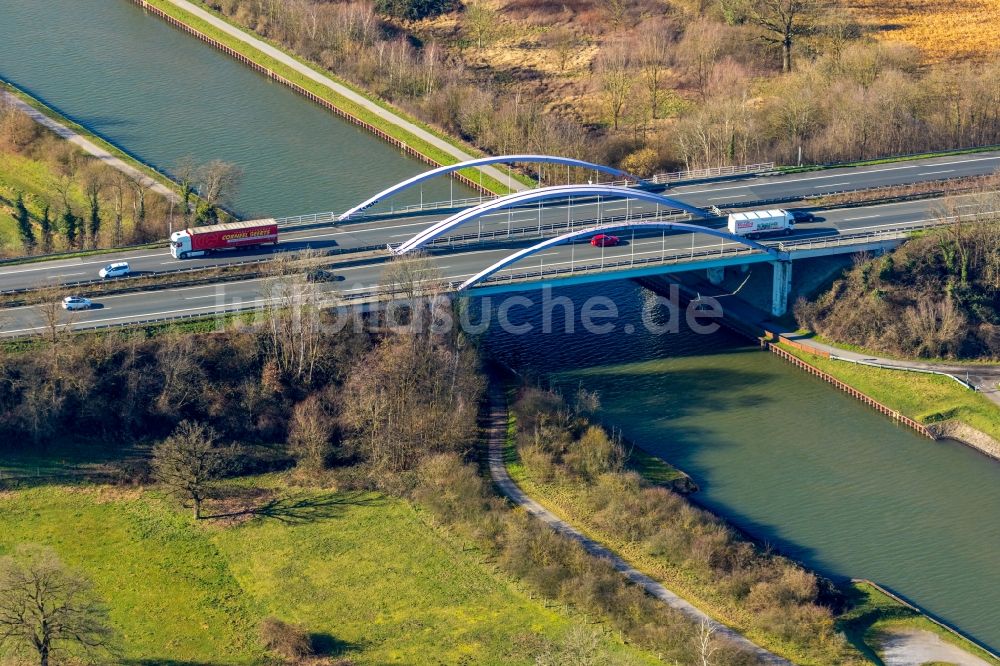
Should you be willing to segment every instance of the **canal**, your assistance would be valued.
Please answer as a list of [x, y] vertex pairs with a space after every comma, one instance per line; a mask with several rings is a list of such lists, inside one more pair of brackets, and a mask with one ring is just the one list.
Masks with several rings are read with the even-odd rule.
[[533, 307], [510, 309], [511, 324], [532, 324], [531, 332], [519, 336], [492, 325], [485, 339], [486, 350], [513, 366], [548, 380], [569, 396], [581, 385], [600, 394], [604, 423], [622, 430], [624, 437], [690, 473], [701, 488], [695, 500], [787, 555], [833, 578], [868, 578], [892, 588], [995, 649], [1000, 645], [1000, 464], [958, 443], [930, 441], [866, 408], [852, 398], [723, 329], [711, 335], [697, 335], [684, 325], [675, 335], [648, 333], [641, 314], [651, 293], [629, 282], [555, 290], [552, 297], [568, 296], [579, 313], [589, 297], [610, 295], [620, 312], [613, 331], [603, 334], [586, 333], [577, 317], [572, 334], [563, 333], [563, 308], [552, 307], [552, 333], [544, 333], [540, 292], [522, 292], [536, 303]]
[[[785, 553], [833, 577], [866, 577], [889, 586], [995, 648], [1000, 647], [1000, 466], [957, 444], [931, 442], [901, 428], [839, 392], [729, 334], [696, 335], [682, 327], [680, 334], [655, 335], [646, 331], [639, 313], [650, 294], [630, 283], [562, 290], [579, 305], [591, 295], [611, 295], [621, 312], [613, 334], [539, 332], [540, 308], [511, 310], [537, 328], [520, 337], [492, 327], [484, 341], [489, 351], [571, 390], [581, 384], [602, 394], [603, 418], [635, 442], [689, 472], [702, 487], [697, 500]], [[219, 157], [245, 167], [246, 180], [234, 205], [245, 214], [281, 215], [343, 209], [376, 190], [426, 168], [391, 148], [122, 0], [0, 0], [0, 74], [147, 162], [165, 170], [189, 153], [202, 162]], [[424, 190], [427, 198], [447, 199], [450, 186], [445, 180]]]
[[[0, 0], [0, 76], [56, 108], [63, 114], [160, 170], [169, 171], [183, 156], [192, 155], [200, 164], [217, 158], [239, 164], [246, 172], [233, 206], [246, 216], [281, 216], [345, 209], [383, 188], [429, 168], [378, 139], [256, 73], [226, 55], [155, 18], [126, 0]], [[449, 199], [449, 179], [435, 179], [423, 187], [427, 201]], [[419, 202], [420, 192], [401, 194], [398, 203]], [[474, 196], [471, 190], [455, 183], [455, 197]]]

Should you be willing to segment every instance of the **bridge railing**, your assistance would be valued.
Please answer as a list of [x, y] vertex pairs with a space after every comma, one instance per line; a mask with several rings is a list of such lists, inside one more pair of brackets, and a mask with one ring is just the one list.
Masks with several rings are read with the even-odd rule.
[[[571, 258], [568, 266], [563, 265], [525, 269], [508, 268], [480, 282], [477, 286], [510, 283], [555, 276], [598, 272], [635, 267], [678, 264], [700, 260], [715, 260], [762, 254], [761, 251], [743, 245], [723, 243], [716, 248], [686, 251], [675, 251], [670, 254], [660, 254], [650, 257], [616, 257], [597, 262], [591, 258], [578, 262]], [[764, 243], [793, 255], [797, 251], [849, 246], [858, 246], [873, 242], [898, 240], [907, 237], [916, 231], [950, 225], [960, 221], [976, 222], [955, 216], [885, 227], [866, 227], [851, 233], [824, 237]]]

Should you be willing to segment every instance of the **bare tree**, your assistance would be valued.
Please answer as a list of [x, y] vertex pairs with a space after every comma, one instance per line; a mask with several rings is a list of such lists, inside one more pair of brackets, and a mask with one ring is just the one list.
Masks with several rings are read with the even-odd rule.
[[162, 483], [173, 493], [183, 498], [192, 500], [194, 519], [201, 519], [201, 503], [208, 495], [212, 483], [222, 472], [225, 466], [224, 450], [216, 446], [217, 433], [211, 427], [185, 420], [177, 427], [172, 435], [154, 447], [152, 465], [155, 478]]
[[630, 5], [629, 0], [601, 0], [601, 4], [606, 12], [614, 27], [618, 28], [622, 26]]
[[331, 438], [333, 433], [333, 421], [316, 396], [312, 395], [296, 405], [293, 412], [288, 441], [290, 451], [295, 458], [299, 467], [311, 472], [321, 471], [325, 466], [332, 452]]
[[33, 306], [42, 323], [42, 335], [50, 344], [54, 354], [56, 353], [58, 344], [64, 336], [71, 328], [76, 318], [75, 312], [65, 310], [62, 306], [62, 300], [65, 295], [65, 291], [57, 285], [50, 284], [43, 286], [35, 292], [37, 303]]
[[708, 620], [702, 619], [699, 625], [695, 640], [696, 651], [699, 661], [699, 666], [715, 666], [714, 657], [719, 648], [715, 638], [716, 630], [712, 623]]
[[209, 205], [217, 207], [228, 203], [236, 193], [243, 178], [244, 172], [238, 165], [220, 160], [212, 160], [198, 169], [197, 178], [200, 185], [200, 193]]
[[559, 64], [559, 70], [564, 72], [570, 59], [579, 48], [579, 38], [573, 30], [567, 27], [558, 27], [545, 34], [544, 39], [545, 44], [553, 51]]
[[194, 188], [198, 180], [199, 167], [193, 156], [188, 155], [179, 159], [173, 170], [173, 175], [175, 179], [181, 186], [182, 198], [181, 204], [184, 223], [187, 224], [190, 213], [190, 203]]
[[664, 76], [667, 70], [668, 54], [668, 44], [665, 32], [660, 26], [655, 26], [644, 33], [640, 44], [638, 57], [650, 103], [650, 111], [653, 119], [657, 119], [661, 100], [660, 95]]
[[764, 30], [763, 41], [780, 46], [782, 53], [782, 72], [786, 73], [792, 71], [792, 49], [799, 37], [810, 33], [822, 8], [822, 0], [754, 0], [749, 7], [749, 19]]
[[498, 13], [481, 1], [469, 3], [466, 7], [462, 21], [464, 28], [476, 42], [478, 48], [481, 49], [495, 39], [498, 33], [500, 21], [500, 17]]
[[52, 551], [34, 546], [21, 545], [14, 555], [0, 559], [0, 651], [17, 656], [29, 657], [40, 666], [47, 666], [53, 658], [65, 655], [77, 663], [82, 659], [93, 661], [109, 655], [113, 637], [107, 609], [93, 590], [92, 585], [82, 574], [66, 567]]
[[599, 59], [599, 79], [603, 102], [614, 130], [618, 130], [624, 108], [630, 96], [634, 82], [631, 57], [627, 49], [622, 45], [616, 45], [604, 52]]
[[278, 260], [272, 263], [272, 276], [266, 279], [262, 286], [261, 295], [264, 304], [258, 315], [263, 329], [259, 339], [265, 356], [270, 358], [277, 366], [279, 374], [310, 384], [321, 357], [323, 338], [323, 309], [336, 304], [338, 297], [335, 291], [320, 291], [316, 284], [307, 282], [302, 274], [293, 273], [289, 260]]
[[408, 299], [414, 299], [418, 296], [436, 294], [443, 290], [443, 279], [439, 270], [427, 255], [418, 252], [396, 257], [388, 263], [382, 274], [380, 283], [383, 291], [388, 294]]

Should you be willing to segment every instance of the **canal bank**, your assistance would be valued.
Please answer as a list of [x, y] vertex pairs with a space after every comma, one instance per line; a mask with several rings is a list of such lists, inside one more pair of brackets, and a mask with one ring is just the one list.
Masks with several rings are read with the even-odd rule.
[[692, 499], [747, 534], [829, 578], [846, 584], [850, 578], [869, 578], [912, 599], [929, 612], [991, 647], [1000, 641], [1000, 577], [987, 554], [1000, 547], [1000, 536], [981, 528], [995, 521], [1000, 501], [1000, 470], [967, 447], [946, 440], [930, 446], [927, 439], [860, 405], [855, 399], [812, 378], [724, 329], [708, 335], [686, 330], [662, 335], [646, 332], [645, 319], [661, 322], [666, 315], [655, 308], [651, 293], [624, 282], [556, 290], [579, 305], [591, 298], [611, 298], [618, 311], [612, 334], [588, 334], [577, 316], [574, 333], [542, 332], [543, 309], [538, 303], [512, 319], [512, 325], [534, 324], [531, 335], [518, 335], [491, 326], [483, 343], [490, 354], [525, 372], [531, 381], [543, 381], [572, 396], [581, 386], [600, 395], [602, 420], [627, 439], [689, 474], [701, 489]]
[[[421, 162], [401, 155], [399, 150], [244, 66], [234, 59], [151, 16], [130, 2], [98, 0], [39, 0], [27, 3], [16, 0], [0, 0], [0, 76], [76, 123], [111, 142], [161, 172], [169, 174], [182, 158], [189, 157], [202, 164], [217, 158], [241, 166], [245, 178], [231, 205], [242, 217], [281, 217], [321, 211], [342, 211], [390, 185], [427, 170]], [[423, 184], [425, 200], [448, 200], [453, 186], [446, 178]], [[401, 193], [396, 205], [419, 203], [419, 191]], [[474, 190], [454, 182], [455, 198], [475, 196]]]
[[[934, 370], [934, 364], [865, 357], [853, 352], [838, 350], [827, 345], [811, 343], [808, 337], [794, 332], [794, 328], [775, 321], [758, 306], [761, 295], [752, 289], [742, 290], [754, 276], [734, 275], [717, 286], [697, 277], [681, 274], [675, 284], [662, 277], [641, 278], [638, 283], [662, 295], [668, 295], [673, 283], [688, 300], [712, 296], [721, 305], [723, 316], [722, 323], [735, 333], [745, 336], [794, 366], [836, 387], [874, 410], [932, 440], [950, 439], [958, 441], [993, 459], [1000, 460], [1000, 442], [994, 434], [1000, 422], [1000, 414], [988, 396], [977, 395], [974, 385], [956, 375], [954, 366], [944, 366], [949, 371]], [[922, 410], [903, 401], [902, 394], [910, 392], [916, 382], [938, 385], [939, 389], [962, 403], [973, 403], [976, 409], [963, 412], [940, 405]], [[836, 264], [822, 265], [799, 286], [798, 295], [806, 295], [837, 270]], [[980, 383], [991, 381], [993, 369], [983, 368]], [[788, 300], [794, 300], [796, 293], [794, 288]], [[730, 287], [742, 293], [730, 293]], [[973, 422], [962, 421], [963, 416]]]
[[[226, 54], [261, 74], [286, 86], [302, 96], [360, 127], [412, 157], [432, 166], [449, 165], [483, 156], [470, 146], [460, 147], [455, 140], [440, 133], [436, 134], [381, 100], [376, 100], [319, 71], [310, 63], [297, 59], [202, 7], [186, 0], [129, 0], [140, 7]], [[522, 184], [496, 168], [487, 166], [453, 173], [451, 177], [483, 194], [500, 194], [525, 188]]]
[[127, 175], [147, 188], [174, 202], [179, 202], [181, 198], [175, 183], [169, 177], [131, 155], [118, 146], [74, 123], [43, 103], [7, 81], [0, 79], [0, 96], [35, 122], [109, 166]]

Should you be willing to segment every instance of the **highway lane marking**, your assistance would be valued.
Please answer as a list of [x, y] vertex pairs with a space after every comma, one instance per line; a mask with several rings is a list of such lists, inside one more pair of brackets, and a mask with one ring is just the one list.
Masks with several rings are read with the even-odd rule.
[[[216, 307], [211, 305], [209, 306], [201, 306], [190, 308], [165, 311], [150, 313], [144, 313], [140, 315], [126, 315], [114, 317], [97, 319], [91, 319], [75, 322], [77, 324], [92, 324], [138, 317], [145, 319], [152, 317], [158, 317], [164, 315], [198, 311]], [[45, 329], [44, 325], [26, 328], [7, 330], [2, 332], [10, 333], [31, 331]], [[256, 304], [259, 302], [265, 303], [267, 301], [260, 299], [255, 299], [246, 303], [235, 303], [231, 304], [240, 306], [248, 304]]]
[[841, 182], [839, 183], [832, 183], [813, 186], [816, 189], [828, 187], [835, 187], [839, 186], [850, 185], [850, 182]]
[[851, 221], [867, 219], [876, 218], [881, 216], [881, 214], [872, 214], [874, 215], [861, 216], [848, 218], [844, 218], [842, 221], [846, 222]]
[[926, 172], [921, 173], [916, 175], [920, 176], [924, 176], [945, 173], [950, 173], [956, 171], [953, 169], [948, 169], [946, 170], [942, 170]]
[[[927, 164], [913, 164], [875, 169], [860, 170], [854, 173], [868, 174], [899, 170], [967, 164], [976, 162], [1000, 160], [1000, 155], [982, 158]], [[800, 178], [754, 183], [753, 187], [765, 186], [782, 185], [803, 182], [820, 179], [843, 177], [848, 174], [842, 172], [833, 174]], [[694, 194], [710, 192], [714, 192], [751, 187], [751, 184], [726, 188], [714, 188], [698, 190], [686, 190], [681, 186], [673, 190], [679, 194]]]
[[727, 195], [729, 196], [712, 197], [707, 200], [713, 201], [714, 200], [733, 199], [741, 197], [745, 195]]
[[[118, 261], [133, 261], [131, 260], [160, 256], [164, 256], [162, 252], [157, 254], [139, 255], [131, 257], [107, 259], [99, 261], [79, 262], [68, 265], [58, 266], [54, 267], [43, 261], [39, 262], [41, 266], [35, 268], [4, 271], [0, 271], [0, 277], [6, 275], [10, 275], [43, 270], [58, 270], [61, 268], [76, 268], [80, 266], [99, 264], [106, 264]], [[74, 275], [79, 274], [85, 273], [75, 273]]]

